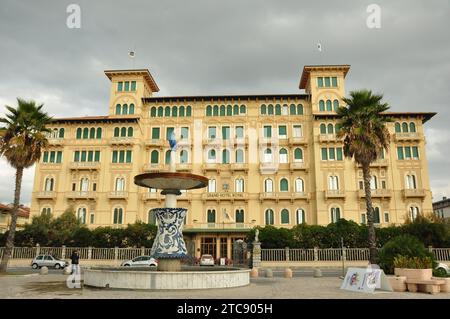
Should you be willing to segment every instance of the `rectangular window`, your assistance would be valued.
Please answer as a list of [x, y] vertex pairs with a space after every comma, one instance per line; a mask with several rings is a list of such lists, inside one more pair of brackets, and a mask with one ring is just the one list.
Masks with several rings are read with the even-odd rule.
[[325, 87], [330, 87], [330, 77], [326, 77], [324, 78], [325, 82]]
[[328, 152], [327, 148], [322, 148], [321, 151], [322, 156], [321, 156], [323, 161], [329, 160], [328, 159]]
[[293, 133], [294, 137], [302, 137], [302, 126], [300, 125], [294, 125], [293, 128]]
[[118, 89], [119, 93], [121, 91], [123, 91], [123, 82], [118, 82]]
[[63, 162], [62, 161], [62, 151], [58, 151], [57, 154], [56, 162], [59, 163]]
[[382, 183], [382, 189], [386, 189], [386, 181], [383, 180]]
[[88, 151], [88, 160], [86, 161], [91, 162], [93, 162], [93, 153], [95, 152], [91, 151]]
[[412, 155], [414, 159], [418, 159], [419, 158], [419, 154], [418, 147], [414, 146], [413, 148], [412, 146]]
[[166, 130], [166, 139], [169, 140], [171, 136], [174, 131], [174, 127], [167, 127]]
[[404, 156], [403, 147], [397, 147], [397, 150], [398, 160], [403, 160], [404, 158]]
[[322, 77], [318, 77], [317, 79], [317, 83], [318, 87], [323, 87], [323, 78]]
[[158, 127], [153, 127], [152, 130], [152, 139], [159, 139], [160, 137], [160, 128]]
[[126, 153], [126, 161], [127, 163], [131, 163], [132, 159], [132, 152], [131, 150], [127, 150]]
[[280, 127], [279, 125], [279, 137], [282, 138], [286, 138], [287, 136], [287, 129], [285, 125], [281, 125]]
[[95, 183], [93, 183], [93, 191], [95, 192], [97, 189], [97, 184]]
[[76, 183], [72, 183], [72, 191], [76, 191]]
[[361, 224], [366, 224], [366, 215], [365, 214], [361, 214]]
[[136, 91], [136, 81], [131, 81], [131, 91]]
[[95, 162], [100, 162], [100, 151], [95, 151]]
[[328, 150], [329, 156], [329, 160], [335, 160], [335, 148], [329, 148]]
[[74, 154], [74, 162], [79, 162], [80, 160], [80, 153], [79, 151], [75, 151]]
[[384, 222], [389, 223], [389, 213], [385, 212], [387, 213], [384, 213]]
[[242, 126], [237, 126], [236, 128], [235, 135], [236, 133], [236, 138], [243, 138], [244, 136], [244, 127]]
[[55, 151], [51, 151], [50, 154], [50, 163], [54, 163], [55, 161]]
[[126, 151], [122, 150], [120, 151], [119, 152], [119, 163], [124, 163], [125, 161], [125, 152]]
[[118, 151], [113, 151], [112, 158], [112, 163], [117, 163], [118, 161]]
[[48, 162], [48, 153], [46, 150], [43, 155], [43, 162], [46, 163]]
[[187, 127], [182, 127], [181, 130], [181, 139], [188, 139], [189, 137], [189, 128]]
[[272, 136], [271, 126], [264, 126], [263, 132], [264, 136], [264, 138], [271, 138]]
[[228, 126], [223, 126], [222, 129], [222, 139], [226, 140], [230, 138], [230, 127]]
[[82, 151], [81, 154], [81, 162], [86, 162], [86, 151]]
[[125, 84], [125, 90], [124, 88], [125, 91], [129, 91], [129, 81], [126, 81]]
[[342, 161], [343, 159], [343, 153], [342, 148], [336, 148], [337, 158], [338, 161]]
[[332, 77], [332, 85], [333, 87], [337, 87], [338, 86], [337, 83], [337, 77]]
[[411, 147], [408, 146], [408, 147], [403, 148], [405, 149], [405, 159], [411, 159]]
[[209, 127], [208, 130], [208, 138], [211, 139], [215, 139], [216, 137], [216, 127]]
[[95, 217], [94, 213], [91, 213], [90, 216], [90, 224], [94, 224], [94, 215]]

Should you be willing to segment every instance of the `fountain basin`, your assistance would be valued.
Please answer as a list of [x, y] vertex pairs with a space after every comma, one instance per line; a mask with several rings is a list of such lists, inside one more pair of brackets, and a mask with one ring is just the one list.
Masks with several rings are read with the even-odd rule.
[[89, 269], [84, 269], [84, 285], [102, 288], [139, 289], [161, 290], [166, 289], [204, 289], [227, 288], [244, 286], [250, 284], [250, 269], [246, 269], [223, 267], [182, 267], [182, 271], [170, 272], [171, 271], [162, 272], [147, 268], [135, 268], [131, 269], [127, 268], [101, 267], [94, 267]]

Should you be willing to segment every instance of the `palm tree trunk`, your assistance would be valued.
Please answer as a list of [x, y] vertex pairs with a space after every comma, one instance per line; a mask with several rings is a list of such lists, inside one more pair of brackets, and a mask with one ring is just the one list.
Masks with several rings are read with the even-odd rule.
[[11, 222], [8, 235], [4, 252], [3, 257], [1, 261], [0, 268], [0, 272], [6, 272], [8, 265], [9, 259], [11, 258], [12, 250], [14, 246], [14, 240], [16, 228], [18, 213], [20, 202], [20, 197], [22, 180], [23, 172], [23, 167], [18, 167], [16, 170], [15, 191], [14, 196], [14, 203], [13, 208], [11, 212]]
[[364, 163], [362, 166], [364, 182], [364, 186], [366, 205], [366, 210], [368, 229], [369, 256], [369, 260], [371, 264], [376, 264], [377, 254], [378, 252], [376, 246], [376, 237], [374, 225], [374, 212], [372, 204], [371, 191], [370, 183], [371, 179], [369, 163]]

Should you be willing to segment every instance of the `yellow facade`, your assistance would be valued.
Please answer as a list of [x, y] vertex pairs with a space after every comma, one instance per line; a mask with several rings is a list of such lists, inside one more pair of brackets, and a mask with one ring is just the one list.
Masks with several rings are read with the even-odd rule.
[[[339, 218], [365, 222], [365, 205], [362, 188], [362, 173], [353, 160], [343, 158], [341, 141], [336, 138], [336, 115], [334, 111], [345, 94], [345, 77], [349, 69], [348, 65], [304, 66], [299, 88], [306, 90], [304, 94], [286, 94], [158, 97], [154, 95], [159, 89], [148, 70], [105, 71], [111, 84], [108, 116], [57, 119], [53, 122], [49, 148], [36, 168], [31, 213], [38, 214], [46, 208], [58, 216], [71, 204], [88, 227], [109, 226], [120, 227], [138, 220], [153, 222], [148, 210], [164, 205], [163, 197], [158, 193], [134, 186], [133, 177], [139, 173], [167, 170], [166, 153], [169, 149], [166, 137], [174, 129], [178, 140], [177, 170], [205, 175], [211, 180], [207, 189], [189, 191], [178, 197], [178, 206], [189, 208], [184, 231], [189, 251], [196, 254], [211, 253], [217, 257], [231, 257], [232, 241], [246, 237], [248, 230], [257, 225], [271, 224], [281, 227], [291, 227], [298, 223], [325, 225]], [[403, 223], [408, 215], [432, 213], [432, 208], [423, 125], [435, 113], [390, 113], [394, 121], [388, 125], [392, 136], [390, 151], [370, 168], [374, 177], [372, 195], [380, 226]]]

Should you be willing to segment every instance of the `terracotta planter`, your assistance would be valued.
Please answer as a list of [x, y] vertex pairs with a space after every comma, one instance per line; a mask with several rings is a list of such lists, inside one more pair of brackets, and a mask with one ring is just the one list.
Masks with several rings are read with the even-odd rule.
[[430, 280], [432, 276], [432, 269], [417, 269], [399, 268], [395, 268], [393, 273], [397, 276], [404, 276], [409, 280]]
[[406, 281], [406, 277], [404, 276], [389, 276], [388, 279], [390, 284], [392, 288], [395, 292], [405, 292], [407, 289]]
[[437, 280], [444, 280], [446, 282], [445, 285], [441, 285], [440, 287], [440, 291], [443, 292], [450, 292], [450, 278], [433, 277], [432, 279]]

